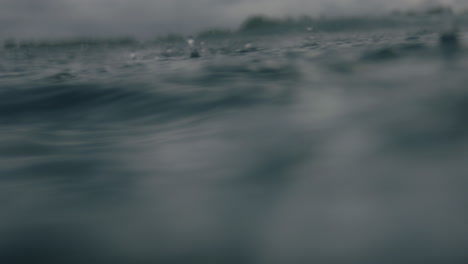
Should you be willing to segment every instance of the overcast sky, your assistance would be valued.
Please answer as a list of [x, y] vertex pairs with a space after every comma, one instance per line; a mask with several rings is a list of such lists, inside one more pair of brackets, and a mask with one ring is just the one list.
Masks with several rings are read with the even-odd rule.
[[[188, 34], [212, 27], [236, 27], [246, 16], [254, 14], [285, 15], [295, 15], [376, 13], [395, 8], [404, 8], [417, 6], [421, 2], [438, 0], [0, 0], [0, 39], [11, 37], [48, 37], [93, 36], [132, 35], [139, 37], [147, 37], [165, 33], [174, 32]], [[441, 0], [447, 2], [453, 1], [463, 4], [468, 0]]]

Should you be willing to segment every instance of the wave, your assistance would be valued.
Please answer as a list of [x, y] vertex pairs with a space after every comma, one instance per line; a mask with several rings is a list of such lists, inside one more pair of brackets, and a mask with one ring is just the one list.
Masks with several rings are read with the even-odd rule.
[[[437, 31], [441, 31], [449, 18], [458, 22], [460, 26], [468, 24], [468, 13], [448, 15], [444, 13], [416, 12], [408, 12], [404, 13], [396, 11], [390, 15], [368, 17], [364, 16], [330, 17], [323, 16], [317, 18], [308, 16], [280, 18], [262, 15], [256, 15], [246, 18], [237, 29], [212, 27], [195, 34], [196, 38], [202, 41], [206, 40], [223, 39], [227, 41], [244, 36], [278, 34], [295, 34], [299, 33], [306, 34], [324, 32], [341, 32], [375, 30], [383, 30], [395, 28], [422, 28]], [[81, 38], [54, 40], [22, 40], [8, 39], [4, 41], [3, 50], [22, 49], [49, 48], [84, 48], [107, 47], [127, 47], [161, 45], [163, 46], [186, 45], [186, 36], [182, 34], [173, 33], [164, 35], [147, 40], [138, 40], [132, 37], [96, 38]]]
[[226, 89], [222, 91], [214, 91], [204, 90], [192, 92], [174, 91], [165, 92], [157, 90], [157, 87], [146, 87], [136, 84], [131, 84], [119, 86], [112, 86], [101, 84], [51, 84], [33, 88], [24, 88], [4, 89], [0, 93], [0, 122], [17, 124], [34, 122], [45, 123], [64, 123], [82, 125], [90, 125], [109, 124], [117, 122], [168, 122], [202, 116], [229, 108], [239, 108], [269, 100], [266, 96], [259, 96], [259, 92], [264, 95], [268, 94], [268, 90], [256, 89], [252, 90], [244, 89], [240, 91], [233, 89]]
[[139, 44], [139, 41], [133, 38], [129, 37], [122, 37], [120, 38], [76, 38], [72, 39], [50, 40], [22, 40], [8, 39], [4, 41], [3, 48], [7, 50], [14, 49], [23, 49], [64, 48], [78, 48], [101, 47], [107, 47], [130, 46], [134, 46]]

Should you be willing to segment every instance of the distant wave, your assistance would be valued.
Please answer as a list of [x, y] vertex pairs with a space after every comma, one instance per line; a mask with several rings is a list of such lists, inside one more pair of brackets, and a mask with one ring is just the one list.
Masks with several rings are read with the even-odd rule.
[[[370, 17], [357, 16], [351, 17], [327, 17], [325, 16], [317, 18], [308, 16], [279, 18], [262, 15], [256, 15], [246, 18], [241, 24], [238, 29], [221, 28], [213, 27], [199, 32], [196, 36], [198, 40], [226, 39], [232, 37], [272, 34], [287, 34], [291, 33], [296, 34], [300, 33], [307, 34], [323, 32], [340, 32], [370, 30], [383, 30], [391, 28], [399, 28], [406, 27], [411, 28], [420, 27], [435, 30], [440, 30], [444, 25], [448, 16], [457, 21], [460, 25], [464, 25], [468, 24], [468, 13], [458, 14], [447, 14], [441, 11], [435, 10], [420, 13], [411, 10], [406, 12], [396, 11], [391, 15]], [[22, 49], [40, 48], [113, 47], [123, 46], [185, 44], [186, 35], [174, 33], [173, 34], [161, 35], [149, 40], [142, 41], [131, 37], [105, 38], [79, 38], [55, 40], [22, 40], [8, 39], [3, 42], [3, 49]]]

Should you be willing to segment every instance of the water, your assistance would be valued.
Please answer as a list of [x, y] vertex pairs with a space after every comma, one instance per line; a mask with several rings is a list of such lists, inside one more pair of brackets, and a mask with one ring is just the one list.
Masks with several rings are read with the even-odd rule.
[[468, 126], [466, 120], [468, 97], [468, 74], [467, 32], [462, 27], [459, 38], [462, 45], [448, 49], [440, 46], [438, 30], [395, 26], [391, 28], [318, 32], [308, 29], [298, 33], [240, 34], [212, 36], [197, 42], [201, 58], [192, 59], [185, 40], [166, 39], [155, 43], [58, 43], [3, 48], [0, 57], [0, 263], [384, 263], [462, 263], [467, 257], [468, 230], [467, 193]]

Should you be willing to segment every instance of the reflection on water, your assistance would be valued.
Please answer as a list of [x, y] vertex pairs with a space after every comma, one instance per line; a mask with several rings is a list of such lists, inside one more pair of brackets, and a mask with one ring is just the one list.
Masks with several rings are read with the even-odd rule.
[[[445, 56], [437, 33], [382, 32], [338, 33], [313, 36], [288, 35], [289, 41], [272, 41], [266, 36], [251, 44], [255, 49], [239, 52], [238, 44], [208, 44], [198, 59], [190, 59], [186, 50], [176, 48], [169, 56], [166, 47], [152, 46], [129, 50], [125, 46], [102, 50], [98, 47], [84, 51], [70, 48], [4, 50], [0, 58], [0, 206], [0, 263], [370, 263], [460, 263], [468, 257], [465, 248], [468, 241], [468, 214], [464, 208], [466, 203], [468, 126], [465, 121], [468, 94], [465, 87], [468, 62], [465, 47], [460, 43], [452, 58]], [[460, 32], [460, 42], [466, 33]]]

